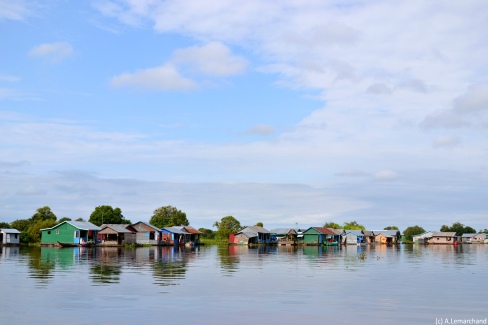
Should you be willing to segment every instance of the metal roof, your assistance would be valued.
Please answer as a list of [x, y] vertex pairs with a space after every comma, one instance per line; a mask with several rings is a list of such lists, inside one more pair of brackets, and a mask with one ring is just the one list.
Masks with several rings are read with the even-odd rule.
[[262, 227], [258, 226], [249, 226], [245, 228], [241, 231], [247, 230], [246, 231], [250, 232], [261, 233], [271, 233], [268, 230]]
[[165, 227], [161, 229], [161, 230], [170, 232], [176, 234], [190, 234], [184, 227], [180, 227], [174, 226], [172, 227]]
[[477, 235], [476, 233], [466, 233], [462, 235], [462, 238], [469, 238], [473, 237]]
[[435, 237], [454, 237], [456, 236], [456, 232], [433, 232], [432, 236]]
[[399, 234], [399, 230], [373, 230], [374, 235], [376, 236], [380, 234], [381, 234], [386, 237], [395, 237]]
[[185, 230], [190, 233], [193, 234], [202, 234], [204, 233], [198, 230], [193, 227], [189, 226], [184, 226]]
[[352, 234], [356, 236], [364, 236], [364, 232], [363, 234], [362, 230], [345, 230], [346, 234]]
[[102, 230], [106, 228], [109, 228], [119, 233], [132, 233], [134, 232], [126, 228], [131, 225], [127, 224], [102, 224], [100, 227]]
[[138, 224], [143, 224], [155, 230], [156, 231], [160, 231], [160, 229], [148, 223], [141, 221], [131, 224], [132, 227], [137, 230], [134, 226]]
[[21, 232], [16, 229], [13, 229], [1, 228], [0, 231], [4, 232], [5, 233], [21, 234], [19, 233]]
[[48, 230], [53, 229], [64, 223], [68, 223], [77, 228], [83, 230], [97, 230], [97, 231], [101, 230], [101, 228], [89, 222], [85, 221], [65, 221], [63, 222], [58, 224], [54, 226], [53, 227], [40, 229], [41, 231], [44, 230]]
[[279, 228], [270, 230], [271, 235], [272, 234], [285, 235], [292, 233], [297, 234], [297, 231], [295, 229], [291, 228]]

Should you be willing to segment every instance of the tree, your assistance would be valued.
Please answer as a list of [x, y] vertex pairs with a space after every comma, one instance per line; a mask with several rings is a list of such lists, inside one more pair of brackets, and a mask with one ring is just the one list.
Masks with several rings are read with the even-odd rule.
[[485, 230], [480, 229], [479, 233], [488, 233], [488, 229], [483, 229]]
[[228, 238], [229, 234], [237, 232], [242, 229], [240, 222], [232, 216], [227, 216], [222, 218], [220, 222], [217, 221], [212, 225], [217, 228], [217, 237], [222, 240]]
[[461, 236], [466, 233], [476, 233], [476, 231], [473, 227], [466, 226], [459, 222], [455, 222], [450, 227], [446, 225], [443, 225], [440, 229], [441, 232], [455, 232], [457, 236]]
[[74, 221], [80, 222], [84, 222], [85, 220], [84, 219], [80, 217], [81, 218], [78, 218]]
[[56, 221], [57, 217], [55, 215], [51, 210], [49, 206], [45, 206], [41, 208], [38, 208], [36, 212], [30, 219], [30, 221], [35, 222], [40, 220], [42, 221], [49, 220]]
[[30, 226], [27, 231], [27, 234], [29, 238], [29, 242], [33, 242], [32, 243], [41, 241], [41, 229], [48, 228], [50, 228], [56, 225], [56, 221], [51, 219], [47, 219], [49, 220], [38, 220], [32, 224]]
[[362, 225], [358, 224], [356, 221], [352, 221], [350, 222], [344, 222], [343, 229], [348, 230], [365, 230], [366, 228]]
[[340, 229], [341, 229], [341, 226], [339, 224], [332, 222], [327, 222], [324, 224], [324, 228]]
[[413, 226], [411, 226], [406, 228], [403, 232], [403, 236], [404, 235], [406, 240], [408, 241], [412, 241], [413, 239], [412, 237], [415, 235], [421, 234], [425, 232], [424, 228], [421, 227], [417, 225]]
[[62, 218], [56, 223], [59, 224], [65, 221], [71, 221], [71, 219], [67, 217], [64, 217]]
[[399, 228], [395, 226], [388, 226], [383, 229], [385, 230], [399, 230]]
[[199, 228], [198, 230], [203, 233], [202, 236], [202, 238], [209, 239], [215, 239], [216, 235], [216, 232], [210, 229], [203, 228]]
[[113, 209], [111, 206], [103, 205], [104, 206], [99, 206], [95, 208], [95, 209], [90, 216], [89, 221], [90, 222], [98, 226], [105, 224], [131, 224], [130, 220], [126, 220], [122, 214], [122, 212], [120, 208]]
[[175, 226], [188, 226], [189, 222], [185, 213], [175, 207], [168, 205], [170, 206], [165, 206], [158, 208], [154, 210], [153, 215], [150, 219], [149, 223], [158, 228], [161, 228]]
[[258, 222], [257, 221], [256, 226], [263, 227], [264, 226], [262, 222]]
[[3, 228], [8, 229], [12, 226], [8, 223], [4, 222], [0, 222], [0, 228]]

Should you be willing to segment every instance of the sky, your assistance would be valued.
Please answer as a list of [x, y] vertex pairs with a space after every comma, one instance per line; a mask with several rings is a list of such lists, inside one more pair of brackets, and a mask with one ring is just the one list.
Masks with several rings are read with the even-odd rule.
[[8, 222], [31, 217], [39, 207], [49, 206], [58, 218], [88, 218], [98, 205], [118, 206], [127, 220], [148, 222], [156, 208], [171, 205], [186, 213], [191, 226], [208, 228], [225, 216], [232, 215], [245, 226], [262, 222], [265, 228], [322, 226], [326, 222], [357, 222], [369, 229], [418, 225], [429, 231], [458, 221], [479, 230], [488, 228], [488, 1], [449, 1], [249, 0], [242, 2], [227, 0], [125, 0], [69, 1], [0, 0], [0, 221]]

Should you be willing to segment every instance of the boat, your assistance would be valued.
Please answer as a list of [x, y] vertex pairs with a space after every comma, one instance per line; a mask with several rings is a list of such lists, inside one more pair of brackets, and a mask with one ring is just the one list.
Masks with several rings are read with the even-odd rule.
[[56, 242], [62, 247], [77, 247], [81, 245], [74, 243], [58, 242], [60, 241]]

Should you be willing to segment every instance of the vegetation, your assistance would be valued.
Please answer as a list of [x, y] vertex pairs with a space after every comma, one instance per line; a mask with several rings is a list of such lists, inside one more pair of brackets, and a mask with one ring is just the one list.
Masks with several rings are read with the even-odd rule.
[[223, 240], [228, 238], [229, 234], [237, 232], [242, 229], [240, 222], [232, 216], [227, 216], [222, 218], [220, 222], [217, 221], [212, 225], [217, 228], [217, 238]]
[[113, 209], [111, 206], [103, 205], [104, 206], [99, 206], [95, 208], [95, 209], [90, 216], [89, 221], [90, 222], [100, 227], [102, 224], [131, 224], [131, 221], [125, 219], [120, 208]]
[[383, 229], [385, 230], [398, 230], [400, 229], [396, 226], [388, 226]]
[[348, 230], [366, 230], [365, 226], [362, 225], [357, 223], [356, 221], [353, 221], [349, 222], [344, 222], [343, 227], [343, 229]]
[[413, 240], [413, 236], [416, 235], [421, 234], [425, 232], [424, 228], [421, 227], [417, 225], [413, 226], [411, 226], [406, 228], [403, 232], [403, 234], [405, 238], [406, 241], [411, 241]]
[[262, 222], [258, 222], [257, 221], [256, 226], [263, 227], [264, 227], [263, 223]]
[[150, 219], [149, 223], [158, 228], [168, 227], [175, 226], [188, 226], [189, 222], [185, 213], [172, 206], [164, 206], [154, 210], [153, 215]]
[[0, 229], [3, 228], [8, 229], [12, 226], [8, 223], [4, 222], [0, 222]]
[[326, 222], [324, 225], [325, 228], [340, 229], [341, 229], [341, 226], [339, 224], [332, 222]]
[[38, 208], [34, 214], [28, 219], [15, 220], [11, 223], [9, 228], [17, 229], [21, 232], [20, 237], [20, 243], [37, 243], [41, 241], [41, 233], [40, 229], [53, 227], [56, 223], [56, 217], [55, 215], [48, 206], [44, 206], [43, 208]]
[[465, 233], [476, 233], [476, 231], [474, 228], [467, 226], [465, 226], [459, 222], [454, 222], [451, 227], [444, 225], [440, 228], [440, 231], [445, 232], [455, 232], [457, 236], [461, 236]]

